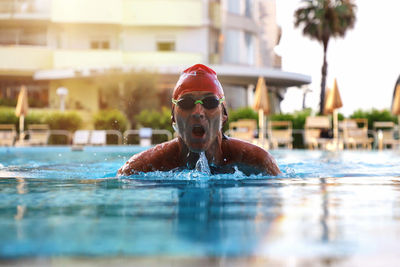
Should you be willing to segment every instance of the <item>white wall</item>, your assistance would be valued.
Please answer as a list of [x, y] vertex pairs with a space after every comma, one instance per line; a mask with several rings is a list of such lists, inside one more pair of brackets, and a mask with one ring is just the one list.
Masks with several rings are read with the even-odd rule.
[[208, 33], [206, 28], [186, 28], [182, 29], [176, 28], [160, 28], [156, 27], [142, 28], [132, 28], [134, 27], [124, 29], [121, 35], [122, 45], [122, 49], [126, 51], [156, 51], [156, 44], [158, 40], [175, 40], [175, 48], [177, 52], [188, 52], [201, 53], [207, 56], [208, 54]]

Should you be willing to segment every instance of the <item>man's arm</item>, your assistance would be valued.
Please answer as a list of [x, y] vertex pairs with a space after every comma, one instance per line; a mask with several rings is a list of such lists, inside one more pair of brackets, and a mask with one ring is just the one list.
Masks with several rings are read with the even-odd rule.
[[177, 139], [172, 140], [155, 146], [147, 150], [140, 153], [133, 155], [118, 171], [118, 176], [127, 176], [141, 172], [162, 171], [167, 171], [175, 168], [180, 166], [180, 152], [179, 145]]

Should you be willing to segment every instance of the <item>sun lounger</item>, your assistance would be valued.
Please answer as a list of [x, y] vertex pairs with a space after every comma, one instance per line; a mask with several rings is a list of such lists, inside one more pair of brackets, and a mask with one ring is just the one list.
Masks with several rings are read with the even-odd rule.
[[272, 149], [275, 149], [282, 145], [287, 148], [292, 149], [292, 144], [293, 140], [292, 133], [292, 122], [290, 121], [269, 121], [268, 124], [268, 138]]
[[358, 118], [356, 119], [348, 119], [344, 120], [341, 124], [343, 131], [344, 146], [348, 148], [357, 148], [362, 147], [360, 148], [370, 149], [372, 148], [372, 144], [375, 139], [368, 137], [368, 120], [363, 118]]
[[17, 136], [16, 128], [14, 124], [0, 124], [0, 146], [13, 146]]
[[139, 128], [140, 145], [141, 146], [151, 146], [152, 130], [152, 128], [141, 128], [140, 130]]
[[30, 145], [47, 145], [50, 134], [49, 126], [46, 124], [30, 124], [32, 125], [28, 125], [28, 129], [29, 139], [27, 140], [27, 144]]
[[106, 145], [106, 131], [104, 130], [93, 130], [91, 133], [90, 137], [90, 141], [89, 144], [92, 145]]
[[83, 146], [89, 144], [89, 140], [90, 132], [89, 130], [76, 130], [73, 137], [73, 145], [78, 146]]
[[255, 140], [254, 135], [257, 128], [257, 124], [256, 120], [250, 119], [242, 119], [237, 121], [229, 123], [229, 136], [247, 141], [252, 142]]
[[376, 121], [373, 123], [373, 127], [376, 133], [378, 133], [378, 145], [380, 141], [383, 149], [389, 147], [393, 148], [398, 145], [399, 145], [399, 140], [395, 139], [394, 137], [395, 127], [395, 123], [391, 121]]
[[310, 116], [306, 118], [304, 130], [304, 142], [306, 146], [310, 149], [316, 149], [320, 148], [325, 149], [327, 145], [333, 140], [329, 138], [322, 138], [321, 135], [322, 131], [331, 129], [331, 125], [330, 120], [328, 116]]

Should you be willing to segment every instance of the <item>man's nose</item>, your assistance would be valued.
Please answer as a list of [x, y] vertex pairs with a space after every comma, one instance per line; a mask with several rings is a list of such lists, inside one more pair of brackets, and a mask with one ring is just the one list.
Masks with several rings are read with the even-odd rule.
[[199, 103], [196, 103], [194, 109], [192, 113], [192, 116], [197, 119], [203, 119], [205, 117], [205, 113], [203, 105]]

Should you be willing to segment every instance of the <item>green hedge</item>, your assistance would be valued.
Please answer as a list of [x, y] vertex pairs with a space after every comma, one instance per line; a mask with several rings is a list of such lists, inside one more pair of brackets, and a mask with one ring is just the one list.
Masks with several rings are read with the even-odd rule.
[[121, 112], [118, 110], [113, 109], [109, 110], [103, 110], [96, 113], [93, 117], [93, 121], [95, 129], [102, 130], [117, 130], [121, 132], [122, 133], [127, 130], [127, 128], [128, 122], [126, 116]]
[[[169, 130], [172, 134], [174, 131], [172, 127], [171, 116], [171, 109], [166, 107], [162, 107], [161, 111], [154, 110], [150, 110], [146, 109], [141, 111], [135, 118], [138, 123], [138, 128], [144, 127], [148, 127], [154, 129], [164, 129]], [[152, 143], [159, 143], [167, 140], [167, 137], [161, 136], [156, 135], [152, 137]], [[136, 140], [128, 140], [128, 143], [138, 142], [137, 137]]]
[[78, 113], [72, 111], [68, 112], [52, 112], [44, 116], [44, 123], [48, 124], [50, 129], [65, 130], [67, 130], [73, 132], [81, 128], [83, 121], [81, 117]]
[[[114, 109], [110, 109], [108, 110], [102, 110], [96, 113], [93, 117], [93, 121], [95, 129], [100, 130], [116, 130], [121, 132], [122, 133], [126, 131], [128, 125], [128, 121], [126, 117], [123, 113], [118, 110]], [[107, 135], [107, 143], [110, 144], [118, 144], [118, 137], [114, 135]]]
[[397, 123], [397, 117], [393, 115], [392, 115], [390, 111], [386, 109], [382, 110], [373, 109], [364, 111], [360, 109], [354, 112], [350, 117], [351, 118], [364, 118], [368, 119], [368, 127], [369, 129], [373, 129], [373, 123], [376, 121], [392, 121], [396, 123]]

